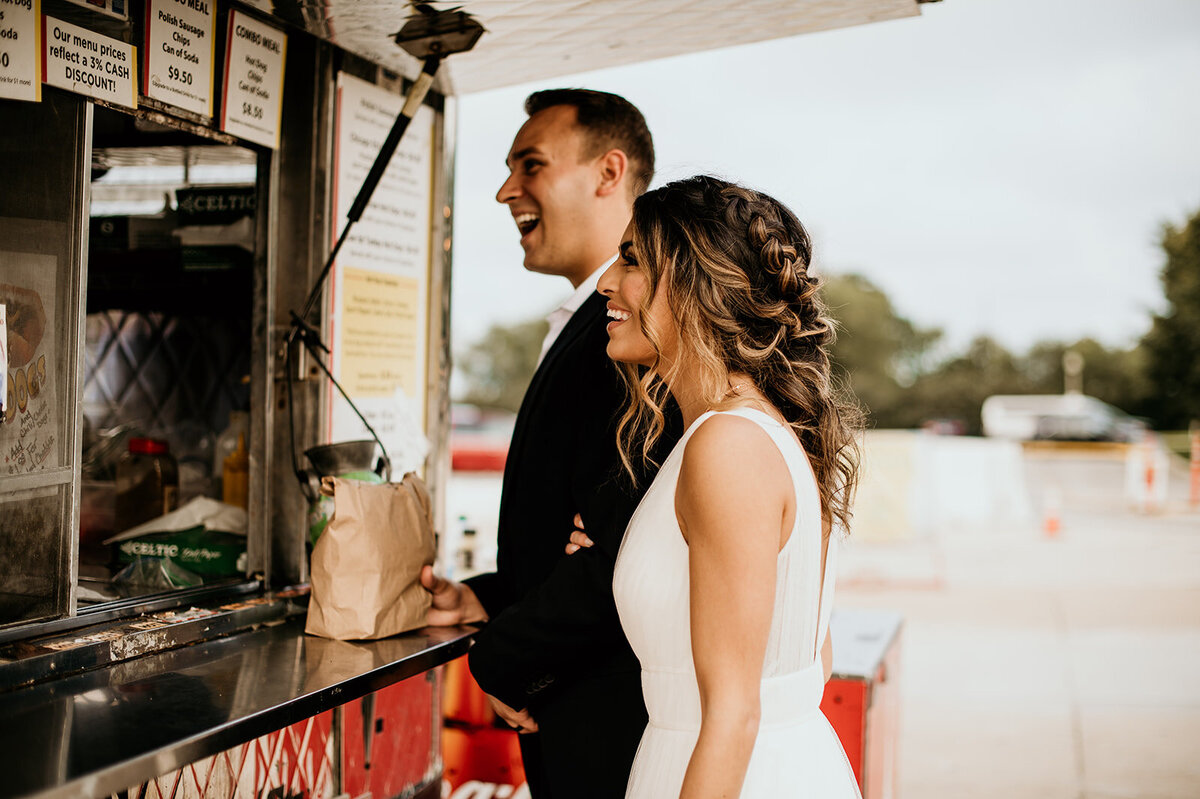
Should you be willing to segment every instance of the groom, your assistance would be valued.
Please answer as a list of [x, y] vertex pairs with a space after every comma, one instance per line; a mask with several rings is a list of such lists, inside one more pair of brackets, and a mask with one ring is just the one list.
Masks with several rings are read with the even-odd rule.
[[[469, 654], [471, 671], [501, 717], [518, 729], [528, 783], [534, 799], [611, 799], [622, 797], [631, 764], [647, 718], [641, 692], [639, 665], [622, 632], [612, 596], [613, 566], [626, 525], [652, 474], [639, 475], [636, 491], [622, 469], [615, 441], [615, 424], [627, 402], [620, 379], [607, 354], [605, 299], [594, 291], [600, 275], [616, 255], [635, 198], [647, 189], [655, 168], [652, 140], [641, 112], [621, 97], [601, 92], [562, 88], [534, 93], [525, 103], [528, 119], [518, 132], [506, 160], [511, 173], [496, 195], [509, 208], [521, 237], [525, 269], [568, 279], [576, 291], [551, 316], [541, 360], [517, 417], [505, 471], [498, 526], [497, 570], [457, 584], [423, 573], [423, 583], [434, 594], [429, 624], [486, 623]], [[563, 551], [578, 511], [595, 546], [568, 557]], [[661, 443], [666, 453], [680, 434], [676, 428]]]

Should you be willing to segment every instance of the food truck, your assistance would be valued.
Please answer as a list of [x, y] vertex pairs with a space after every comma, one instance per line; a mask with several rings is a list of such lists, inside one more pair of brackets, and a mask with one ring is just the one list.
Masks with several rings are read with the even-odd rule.
[[375, 796], [442, 796], [442, 665], [466, 653], [472, 629], [428, 629], [371, 642], [327, 640], [304, 635], [313, 499], [305, 481], [327, 470], [380, 469], [374, 444], [358, 455], [336, 448], [324, 467], [307, 450], [375, 438], [388, 452], [393, 477], [416, 470], [430, 487], [436, 528], [444, 525], [448, 451], [455, 98], [466, 93], [607, 66], [917, 14], [922, 0], [762, 0], [734, 3], [467, 0], [460, 4], [259, 0], [0, 0], [0, 400], [0, 796]]

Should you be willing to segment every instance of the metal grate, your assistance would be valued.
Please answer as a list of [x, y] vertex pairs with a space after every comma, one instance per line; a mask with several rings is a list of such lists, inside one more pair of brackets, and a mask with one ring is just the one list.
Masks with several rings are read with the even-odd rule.
[[93, 429], [132, 425], [146, 432], [168, 433], [187, 423], [200, 426], [204, 432], [215, 433], [225, 428], [230, 410], [247, 407], [248, 386], [244, 381], [250, 370], [250, 331], [248, 321], [111, 310], [87, 315], [83, 414]]
[[305, 797], [309, 799], [330, 799], [334, 792], [333, 759], [335, 755], [332, 728], [333, 712], [329, 711], [158, 777], [119, 795], [149, 799], [264, 799], [268, 797]]

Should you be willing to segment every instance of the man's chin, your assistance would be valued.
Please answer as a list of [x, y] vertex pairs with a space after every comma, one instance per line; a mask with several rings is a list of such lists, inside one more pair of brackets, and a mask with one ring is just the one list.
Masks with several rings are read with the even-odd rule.
[[553, 265], [548, 263], [543, 259], [538, 258], [535, 254], [527, 251], [523, 264], [524, 268], [528, 271], [541, 274], [557, 275], [559, 272]]

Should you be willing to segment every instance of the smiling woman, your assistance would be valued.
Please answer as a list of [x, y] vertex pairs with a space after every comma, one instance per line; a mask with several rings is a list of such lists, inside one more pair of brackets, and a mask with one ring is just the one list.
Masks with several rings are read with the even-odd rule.
[[[623, 372], [634, 399], [620, 426], [625, 457], [637, 449], [648, 453], [661, 429], [662, 409], [668, 391], [682, 404], [695, 401], [701, 409], [721, 406], [735, 383], [753, 384], [787, 421], [812, 457], [825, 512], [847, 524], [857, 453], [853, 432], [860, 422], [858, 408], [833, 385], [828, 350], [835, 332], [819, 292], [820, 280], [807, 272], [812, 250], [808, 233], [790, 210], [769, 196], [715, 178], [700, 176], [669, 184], [638, 198], [616, 262], [601, 279], [598, 288], [609, 300], [609, 356], [627, 365]], [[679, 380], [685, 379], [688, 396], [678, 396]]]
[[632, 239], [633, 230], [632, 223], [625, 231], [618, 259], [602, 281], [607, 288], [600, 288], [608, 297], [607, 314], [612, 321], [605, 326], [610, 338], [607, 350], [609, 357], [618, 362], [668, 370], [672, 353], [664, 349], [672, 344], [671, 337], [663, 337], [672, 328], [673, 322], [665, 291], [651, 291], [652, 285], [647, 271], [639, 266]]
[[819, 708], [825, 682], [821, 652], [827, 637], [838, 543], [833, 525], [848, 526], [857, 469], [857, 407], [832, 386], [827, 348], [834, 335], [814, 278], [807, 273], [812, 251], [808, 234], [792, 212], [769, 196], [712, 177], [700, 176], [668, 184], [638, 198], [617, 260], [600, 279], [597, 289], [608, 298], [608, 355], [621, 362], [631, 401], [618, 429], [622, 456], [630, 475], [660, 435], [669, 398], [679, 405], [686, 431], [659, 470], [628, 526], [614, 570], [613, 591], [623, 628], [641, 664], [649, 720], [632, 771], [625, 799], [738, 797], [751, 799], [800, 794], [842, 799], [858, 797], [857, 784], [836, 736]]

